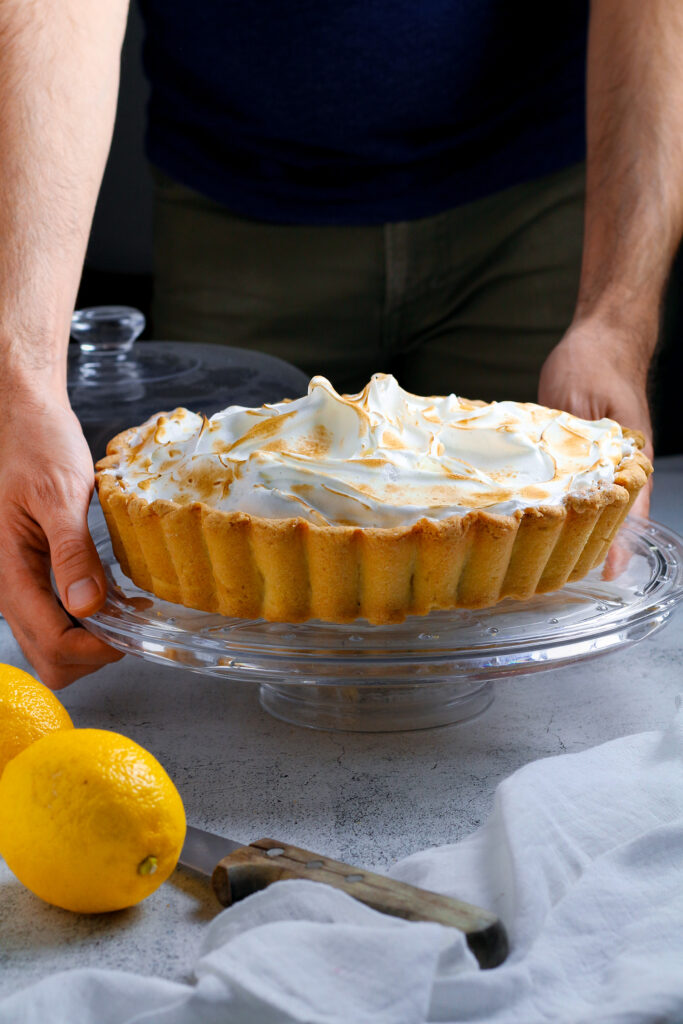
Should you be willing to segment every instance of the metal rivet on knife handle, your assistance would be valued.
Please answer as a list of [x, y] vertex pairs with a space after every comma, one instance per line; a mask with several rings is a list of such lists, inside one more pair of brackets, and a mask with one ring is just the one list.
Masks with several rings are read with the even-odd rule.
[[465, 932], [468, 944], [482, 968], [494, 967], [503, 962], [508, 952], [507, 937], [502, 922], [486, 910], [443, 895], [420, 889], [371, 872], [361, 872], [355, 867], [272, 839], [263, 839], [234, 851], [220, 861], [213, 872], [212, 883], [219, 900], [225, 907], [279, 880], [302, 879], [324, 882], [343, 891], [378, 911], [412, 921], [433, 921]]

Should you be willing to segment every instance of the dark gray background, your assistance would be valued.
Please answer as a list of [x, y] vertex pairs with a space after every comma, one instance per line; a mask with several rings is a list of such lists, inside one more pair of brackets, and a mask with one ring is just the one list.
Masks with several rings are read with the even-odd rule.
[[[113, 143], [96, 212], [78, 301], [79, 305], [120, 303], [138, 306], [148, 315], [152, 288], [152, 181], [144, 155], [143, 144], [146, 99], [148, 91], [141, 64], [142, 25], [137, 6], [133, 3], [123, 52], [121, 92]], [[683, 418], [680, 413], [683, 372], [683, 297], [683, 255], [679, 254], [671, 279], [663, 315], [660, 347], [652, 372], [651, 390], [657, 454], [683, 453]], [[145, 336], [154, 333], [152, 323]]]

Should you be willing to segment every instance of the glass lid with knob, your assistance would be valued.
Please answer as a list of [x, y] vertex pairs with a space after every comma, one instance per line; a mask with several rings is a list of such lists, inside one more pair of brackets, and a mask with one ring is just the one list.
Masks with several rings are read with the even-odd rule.
[[72, 407], [80, 421], [94, 457], [99, 458], [104, 454], [107, 441], [118, 432], [143, 421], [155, 413], [183, 406], [209, 415], [232, 404], [255, 406], [297, 397], [307, 392], [307, 376], [289, 363], [261, 352], [228, 346], [178, 341], [137, 341], [145, 326], [145, 315], [132, 307], [113, 305], [76, 310], [72, 318], [67, 374], [68, 392]]
[[70, 362], [73, 378], [68, 382], [84, 389], [96, 389], [104, 386], [125, 388], [136, 383], [147, 384], [163, 381], [191, 371], [199, 364], [199, 359], [188, 352], [178, 352], [167, 345], [163, 352], [144, 344], [134, 348], [134, 344], [143, 331], [146, 323], [143, 313], [135, 308], [123, 306], [102, 306], [76, 310], [72, 317], [71, 336], [78, 344], [78, 351]]

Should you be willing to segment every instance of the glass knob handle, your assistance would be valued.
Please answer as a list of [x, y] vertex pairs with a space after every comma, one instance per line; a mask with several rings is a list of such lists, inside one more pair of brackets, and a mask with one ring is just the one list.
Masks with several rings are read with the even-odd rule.
[[132, 307], [111, 305], [90, 307], [74, 311], [71, 322], [71, 337], [79, 344], [81, 353], [91, 358], [111, 356], [123, 358], [129, 353], [135, 341], [144, 329], [146, 321], [142, 312]]

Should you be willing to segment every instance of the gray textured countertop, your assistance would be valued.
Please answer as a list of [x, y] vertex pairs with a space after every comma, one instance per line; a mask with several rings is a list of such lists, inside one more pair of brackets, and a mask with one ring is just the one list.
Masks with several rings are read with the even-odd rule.
[[[268, 835], [370, 867], [383, 867], [416, 850], [455, 841], [474, 830], [488, 815], [497, 783], [530, 760], [586, 748], [619, 736], [660, 727], [671, 718], [681, 681], [681, 609], [660, 632], [627, 650], [576, 666], [500, 681], [493, 706], [480, 718], [460, 725], [414, 733], [372, 734], [315, 732], [280, 723], [259, 709], [255, 684], [225, 682], [129, 658], [73, 685], [60, 694], [76, 725], [118, 730], [141, 743], [161, 760], [179, 787], [191, 823], [246, 841]], [[18, 883], [0, 860], [0, 991], [3, 996], [53, 971], [85, 965], [123, 969], [180, 980], [189, 979], [202, 928], [218, 909], [206, 884], [180, 870], [156, 893], [137, 908], [111, 915], [77, 916], [43, 904]], [[652, 517], [683, 533], [683, 456], [657, 460]], [[0, 620], [0, 660], [27, 667], [5, 623]]]

